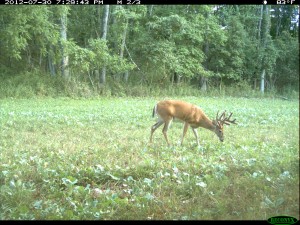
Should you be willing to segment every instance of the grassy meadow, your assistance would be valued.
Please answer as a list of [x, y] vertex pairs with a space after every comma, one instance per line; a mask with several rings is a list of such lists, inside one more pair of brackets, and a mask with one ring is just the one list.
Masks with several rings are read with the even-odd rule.
[[152, 116], [153, 105], [161, 98], [110, 98], [90, 99], [51, 98], [33, 99], [0, 99], [0, 220], [60, 219], [115, 220], [212, 220], [225, 219], [236, 220], [253, 219], [266, 220], [271, 216], [287, 215], [299, 218], [299, 102], [277, 99], [243, 98], [185, 97], [180, 99], [199, 105], [210, 118], [214, 118], [218, 109], [233, 112], [232, 118], [236, 118], [238, 125], [231, 125], [224, 128], [225, 141], [221, 143], [215, 134], [202, 128], [198, 129], [201, 146], [197, 146], [192, 130], [188, 130], [183, 145], [179, 146], [183, 124], [174, 121], [168, 133], [172, 146], [168, 147], [162, 134], [162, 127], [155, 132], [153, 143], [149, 145], [150, 128], [156, 121]]

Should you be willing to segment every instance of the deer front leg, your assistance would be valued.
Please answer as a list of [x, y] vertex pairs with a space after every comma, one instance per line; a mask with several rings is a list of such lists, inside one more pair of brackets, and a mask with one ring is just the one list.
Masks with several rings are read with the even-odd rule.
[[181, 146], [183, 144], [183, 140], [187, 131], [187, 130], [189, 126], [190, 125], [186, 122], [185, 121], [183, 132], [181, 142]]
[[200, 146], [199, 142], [198, 133], [196, 128], [192, 128], [194, 134], [196, 138], [197, 144], [199, 146]]
[[171, 123], [172, 119], [170, 120], [168, 120], [166, 121], [162, 131], [168, 145], [170, 146], [170, 144], [168, 140], [167, 133], [169, 127]]

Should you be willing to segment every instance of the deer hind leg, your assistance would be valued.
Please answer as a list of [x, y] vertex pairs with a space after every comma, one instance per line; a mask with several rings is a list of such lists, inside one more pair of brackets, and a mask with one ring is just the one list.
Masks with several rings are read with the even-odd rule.
[[167, 135], [167, 132], [171, 124], [172, 120], [172, 118], [170, 119], [165, 121], [165, 123], [162, 131], [168, 145], [170, 145]]
[[192, 130], [196, 138], [197, 144], [199, 146], [200, 146], [199, 142], [198, 133], [196, 129], [197, 128], [192, 128]]
[[164, 123], [165, 122], [161, 119], [159, 119], [157, 123], [154, 124], [151, 128], [150, 143], [152, 143], [152, 138], [154, 131]]
[[183, 132], [181, 142], [181, 146], [183, 144], [183, 140], [187, 131], [187, 130], [189, 126], [190, 125], [186, 122], [185, 121]]

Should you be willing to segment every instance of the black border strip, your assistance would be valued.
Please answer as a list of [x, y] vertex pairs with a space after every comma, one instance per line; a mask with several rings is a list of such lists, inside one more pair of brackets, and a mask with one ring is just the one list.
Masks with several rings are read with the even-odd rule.
[[222, 4], [231, 5], [241, 5], [245, 4], [250, 5], [260, 5], [264, 4], [271, 5], [299, 5], [300, 0], [5, 0], [0, 2], [1, 4], [8, 5], [108, 5], [106, 4], [115, 5], [157, 5], [161, 4], [168, 5], [176, 4], [181, 5], [186, 5], [190, 4], [197, 5], [218, 5]]

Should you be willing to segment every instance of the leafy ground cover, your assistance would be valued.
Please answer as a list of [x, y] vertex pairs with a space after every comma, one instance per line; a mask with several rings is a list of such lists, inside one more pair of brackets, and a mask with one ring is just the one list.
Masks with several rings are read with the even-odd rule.
[[239, 124], [225, 127], [225, 140], [222, 144], [212, 132], [200, 128], [199, 133], [201, 146], [197, 147], [192, 131], [188, 131], [183, 146], [179, 146], [183, 125], [177, 121], [173, 123], [168, 133], [173, 146], [167, 147], [160, 128], [154, 133], [154, 142], [149, 146], [150, 127], [156, 122], [151, 116], [154, 105], [160, 98], [127, 98], [74, 99], [65, 98], [53, 99], [0, 99], [0, 219], [100, 219], [104, 220], [113, 219], [168, 219], [173, 220], [214, 219], [260, 219], [265, 220], [272, 216], [287, 215], [299, 218], [299, 101], [287, 101], [276, 99], [240, 98], [186, 97], [181, 99], [194, 103], [201, 107], [209, 117], [213, 118], [218, 110], [232, 111]]

